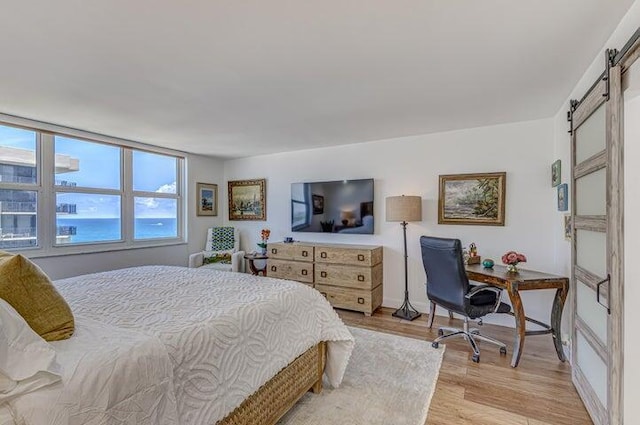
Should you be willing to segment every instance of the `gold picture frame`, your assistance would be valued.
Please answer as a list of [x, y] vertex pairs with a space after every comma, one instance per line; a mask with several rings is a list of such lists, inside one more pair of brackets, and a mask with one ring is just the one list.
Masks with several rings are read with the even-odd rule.
[[438, 224], [444, 224], [504, 226], [505, 216], [506, 172], [496, 172], [492, 173], [459, 174], [451, 175], [439, 175]]
[[217, 216], [218, 204], [218, 185], [198, 182], [196, 185], [196, 216]]
[[241, 180], [228, 182], [228, 206], [229, 220], [266, 220], [266, 179], [256, 179], [254, 180]]

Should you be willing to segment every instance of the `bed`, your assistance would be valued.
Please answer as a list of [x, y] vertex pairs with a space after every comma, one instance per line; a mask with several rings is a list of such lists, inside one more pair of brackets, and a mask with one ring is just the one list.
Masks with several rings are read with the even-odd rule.
[[273, 423], [309, 389], [321, 390], [323, 370], [326, 382], [333, 386], [340, 384], [354, 344], [352, 336], [325, 299], [314, 289], [292, 281], [257, 277], [246, 274], [163, 266], [147, 266], [93, 274], [56, 281], [55, 285], [70, 305], [76, 319], [76, 332], [71, 339], [52, 343], [62, 372], [61, 381], [11, 400], [4, 407], [18, 424], [38, 425], [43, 424], [246, 424]]

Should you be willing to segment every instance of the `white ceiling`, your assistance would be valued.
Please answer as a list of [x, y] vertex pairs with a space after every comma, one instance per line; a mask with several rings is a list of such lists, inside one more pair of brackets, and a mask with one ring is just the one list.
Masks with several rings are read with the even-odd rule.
[[617, 0], [251, 0], [110, 0], [106, 1], [60, 0], [2, 0], [0, 19], [0, 112], [201, 154], [234, 157], [352, 143], [553, 116], [634, 0]]

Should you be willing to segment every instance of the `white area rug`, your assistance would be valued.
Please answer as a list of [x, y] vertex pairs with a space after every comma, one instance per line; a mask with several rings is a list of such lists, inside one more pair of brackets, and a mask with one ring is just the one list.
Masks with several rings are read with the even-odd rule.
[[444, 347], [434, 350], [429, 342], [355, 328], [349, 328], [357, 341], [341, 387], [337, 389], [325, 388], [319, 396], [308, 392], [288, 414], [277, 425], [369, 425], [423, 425], [426, 419], [431, 398], [435, 389], [436, 383], [444, 352]]

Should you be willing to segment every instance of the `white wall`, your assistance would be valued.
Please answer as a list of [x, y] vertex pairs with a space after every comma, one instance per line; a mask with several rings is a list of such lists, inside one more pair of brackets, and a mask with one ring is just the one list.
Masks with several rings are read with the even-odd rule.
[[218, 217], [196, 217], [195, 202], [195, 182], [201, 182], [218, 184], [220, 194], [225, 191], [222, 160], [196, 155], [186, 155], [187, 170], [186, 168], [188, 192], [185, 196], [188, 222], [186, 231], [187, 243], [168, 246], [104, 252], [96, 253], [34, 258], [33, 260], [53, 279], [59, 279], [84, 274], [135, 266], [157, 264], [186, 266], [189, 254], [203, 249], [206, 238], [206, 228], [222, 224], [222, 211], [226, 210], [225, 204], [218, 201]]
[[[424, 275], [418, 240], [420, 235], [430, 235], [460, 238], [464, 244], [476, 243], [482, 256], [498, 260], [505, 251], [513, 249], [527, 254], [529, 261], [524, 267], [552, 272], [559, 271], [555, 261], [554, 246], [557, 216], [554, 190], [550, 187], [550, 167], [553, 157], [553, 122], [549, 119], [342, 146], [253, 157], [226, 161], [224, 175], [227, 180], [258, 178], [267, 178], [267, 221], [246, 222], [238, 221], [230, 222], [240, 229], [244, 250], [256, 250], [260, 229], [267, 227], [272, 231], [271, 241], [282, 240], [286, 235], [305, 241], [376, 244], [384, 246], [384, 306], [395, 307], [401, 304], [404, 292], [402, 232], [399, 223], [385, 223], [384, 211], [385, 197], [404, 194], [421, 196], [423, 200], [423, 222], [408, 224], [409, 286], [411, 302], [421, 311], [428, 311]], [[314, 233], [292, 233], [290, 229], [290, 183], [295, 182], [349, 179], [375, 178], [375, 235], [349, 235]], [[438, 174], [446, 174], [507, 171], [506, 227], [437, 225]], [[523, 295], [526, 312], [532, 317], [548, 320], [553, 296], [552, 291], [534, 291]], [[509, 316], [497, 315], [491, 321], [514, 325]]]
[[[637, 302], [640, 297], [640, 274], [634, 263], [640, 256], [640, 248], [636, 242], [640, 233], [640, 192], [638, 186], [640, 179], [640, 151], [637, 138], [627, 137], [625, 141], [625, 260], [626, 265], [624, 295], [625, 299], [624, 326], [625, 330], [624, 343], [624, 415], [626, 424], [636, 423], [640, 413], [640, 405], [637, 401], [640, 397], [640, 365], [633, 360], [640, 357], [640, 344], [635, 326]], [[580, 99], [604, 69], [604, 48], [615, 48], [620, 49], [640, 26], [640, 3], [636, 0], [600, 52], [595, 58], [554, 118], [554, 153], [557, 158], [562, 158], [563, 164], [569, 164], [569, 154], [570, 150], [566, 112], [569, 107], [569, 99]], [[565, 244], [557, 232], [555, 232], [558, 267], [566, 273], [570, 272], [570, 246]], [[629, 116], [625, 112], [625, 123], [640, 119], [640, 115]], [[563, 181], [569, 181], [569, 168], [564, 166]], [[640, 67], [640, 61], [635, 66]]]

